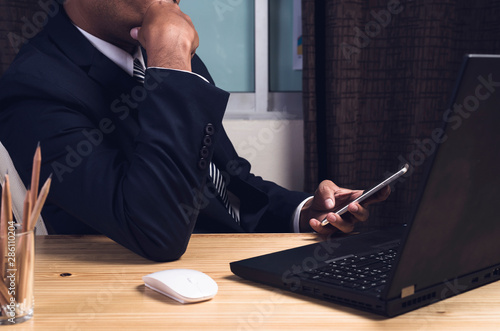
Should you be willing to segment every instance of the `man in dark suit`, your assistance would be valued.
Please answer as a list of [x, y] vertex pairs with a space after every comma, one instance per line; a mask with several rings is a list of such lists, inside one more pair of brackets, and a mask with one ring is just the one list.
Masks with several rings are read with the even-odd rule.
[[[195, 53], [198, 43], [198, 36], [189, 18], [180, 9], [176, 1], [114, 0], [73, 0], [67, 2], [55, 17], [50, 19], [44, 30], [23, 48], [0, 82], [0, 139], [9, 151], [24, 182], [29, 183], [32, 156], [37, 142], [41, 143], [43, 156], [42, 175], [53, 173], [53, 184], [43, 213], [49, 233], [68, 234], [102, 233], [147, 259], [165, 261], [179, 258], [184, 252], [192, 232], [255, 232], [312, 231], [330, 233], [337, 230], [350, 232], [355, 222], [367, 220], [368, 211], [357, 203], [350, 204], [350, 218], [343, 219], [332, 212], [336, 206], [344, 205], [362, 193], [339, 188], [329, 180], [321, 183], [313, 198], [302, 192], [292, 192], [250, 173], [250, 164], [237, 155], [222, 126], [222, 120], [229, 94], [215, 87], [207, 70]], [[385, 199], [389, 193], [388, 189], [370, 202]], [[319, 220], [328, 217], [331, 225], [321, 227]], [[139, 72], [147, 60], [146, 73]]]

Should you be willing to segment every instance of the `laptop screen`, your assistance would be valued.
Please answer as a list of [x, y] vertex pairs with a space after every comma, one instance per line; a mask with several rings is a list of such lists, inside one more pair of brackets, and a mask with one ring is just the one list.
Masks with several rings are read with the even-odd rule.
[[409, 232], [406, 244], [401, 254], [400, 262], [388, 294], [388, 298], [395, 298], [401, 295], [401, 289], [415, 284], [415, 291], [500, 263], [500, 150], [500, 56], [471, 55], [466, 57], [450, 108], [443, 113], [444, 129], [436, 128], [432, 136], [427, 139], [428, 148], [435, 148], [437, 153], [434, 157], [421, 199]]

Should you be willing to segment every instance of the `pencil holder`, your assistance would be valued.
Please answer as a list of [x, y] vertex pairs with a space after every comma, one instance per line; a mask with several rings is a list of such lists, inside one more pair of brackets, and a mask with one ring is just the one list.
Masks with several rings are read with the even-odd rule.
[[34, 275], [35, 247], [34, 230], [24, 232], [18, 230], [14, 224], [9, 224], [7, 234], [0, 236], [1, 249], [1, 253], [0, 257], [1, 261], [0, 301], [1, 305], [0, 314], [0, 325], [14, 325], [28, 320], [33, 316], [34, 302]]

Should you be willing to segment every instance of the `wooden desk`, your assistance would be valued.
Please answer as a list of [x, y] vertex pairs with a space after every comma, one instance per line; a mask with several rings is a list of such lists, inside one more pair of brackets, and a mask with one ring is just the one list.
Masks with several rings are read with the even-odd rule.
[[[392, 319], [388, 319], [330, 303], [290, 293], [242, 280], [230, 272], [229, 262], [257, 255], [315, 242], [315, 237], [309, 234], [237, 235], [194, 235], [186, 253], [181, 260], [168, 263], [153, 263], [137, 256], [108, 239], [100, 236], [57, 236], [37, 237], [35, 296], [35, 315], [31, 320], [8, 328], [27, 330], [107, 330], [115, 329], [130, 330], [268, 330], [442, 330], [500, 330], [500, 281]], [[219, 286], [219, 292], [212, 301], [188, 305], [182, 305], [145, 287], [141, 278], [145, 274], [171, 268], [190, 268], [202, 271], [214, 278]]]

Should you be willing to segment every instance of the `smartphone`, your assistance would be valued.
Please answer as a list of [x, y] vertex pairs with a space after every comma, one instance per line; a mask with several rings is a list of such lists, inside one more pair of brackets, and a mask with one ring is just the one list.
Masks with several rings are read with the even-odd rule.
[[[393, 174], [389, 177], [371, 188], [367, 190], [360, 196], [356, 199], [352, 201], [347, 205], [342, 208], [334, 213], [341, 215], [348, 211], [348, 205], [353, 202], [359, 202], [359, 203], [363, 201], [377, 192], [384, 187], [390, 184], [403, 175], [407, 172], [409, 168], [409, 164], [405, 164], [400, 170]], [[325, 218], [321, 223], [322, 226], [329, 224], [328, 220]]]

